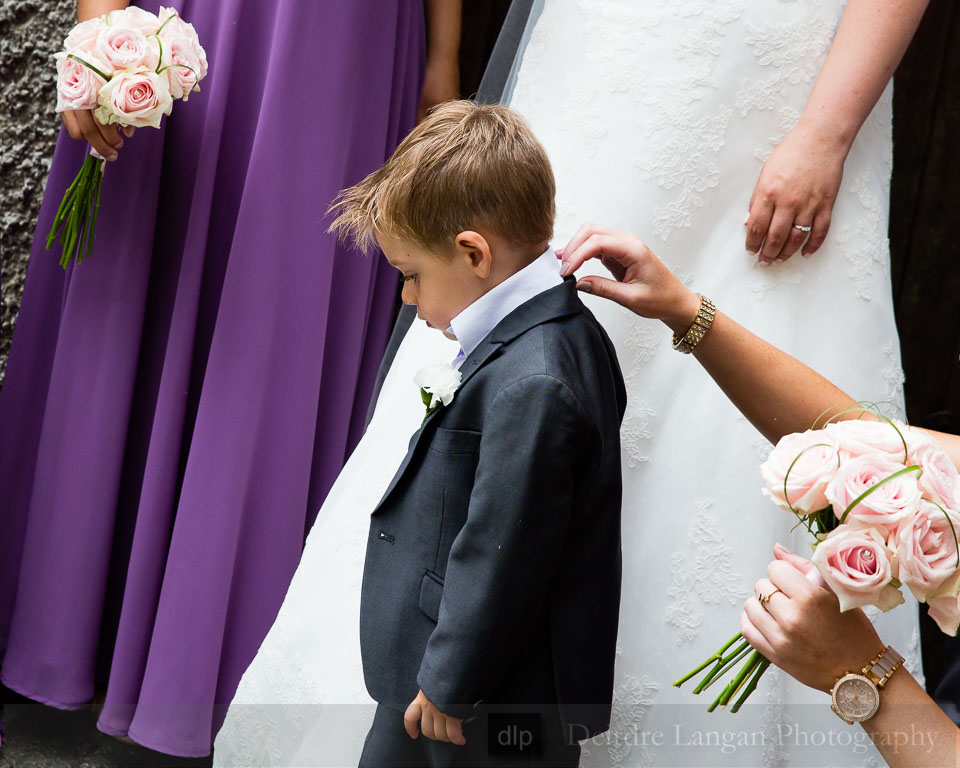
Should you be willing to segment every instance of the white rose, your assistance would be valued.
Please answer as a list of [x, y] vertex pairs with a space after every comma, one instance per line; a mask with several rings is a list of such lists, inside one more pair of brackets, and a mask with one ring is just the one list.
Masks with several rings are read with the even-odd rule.
[[434, 409], [440, 404], [447, 406], [452, 402], [462, 380], [461, 372], [452, 368], [449, 364], [439, 364], [425, 367], [418, 371], [414, 379], [415, 384], [432, 396], [428, 409]]

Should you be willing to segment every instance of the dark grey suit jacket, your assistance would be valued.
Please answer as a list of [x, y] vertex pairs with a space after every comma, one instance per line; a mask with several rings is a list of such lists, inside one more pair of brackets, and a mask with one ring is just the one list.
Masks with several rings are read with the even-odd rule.
[[[621, 576], [620, 522], [621, 480], [619, 429], [627, 399], [614, 347], [596, 319], [581, 303], [572, 278], [562, 284], [533, 298], [506, 317], [462, 364], [463, 380], [453, 402], [430, 416], [412, 439], [404, 461], [371, 518], [362, 589], [360, 627], [363, 667], [367, 691], [381, 704], [403, 711], [421, 689], [442, 712], [467, 719], [488, 702], [522, 705], [557, 703], [571, 741], [600, 733], [609, 726]], [[420, 401], [411, 382], [411, 408]]]

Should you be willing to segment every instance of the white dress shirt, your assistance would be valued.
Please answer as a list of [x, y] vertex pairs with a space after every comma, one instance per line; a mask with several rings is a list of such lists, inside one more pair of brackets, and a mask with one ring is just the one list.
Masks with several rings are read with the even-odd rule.
[[561, 264], [552, 248], [548, 246], [547, 250], [534, 261], [493, 288], [463, 310], [452, 319], [448, 332], [455, 336], [461, 346], [461, 352], [451, 365], [458, 370], [464, 361], [480, 343], [503, 319], [517, 308], [540, 293], [562, 284], [563, 279], [560, 275]]

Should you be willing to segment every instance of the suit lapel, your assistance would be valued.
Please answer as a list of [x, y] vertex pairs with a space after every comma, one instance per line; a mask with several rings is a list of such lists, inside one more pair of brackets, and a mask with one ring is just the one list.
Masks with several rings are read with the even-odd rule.
[[[491, 358], [500, 348], [531, 328], [556, 318], [581, 311], [583, 306], [578, 299], [574, 280], [568, 277], [564, 283], [537, 296], [515, 310], [502, 321], [466, 359], [461, 366], [462, 379], [457, 391], [457, 395], [469, 381]], [[420, 442], [434, 426], [439, 415], [446, 407], [442, 407], [429, 416], [421, 427], [411, 438], [407, 452], [399, 468], [372, 514], [377, 514], [407, 471]]]

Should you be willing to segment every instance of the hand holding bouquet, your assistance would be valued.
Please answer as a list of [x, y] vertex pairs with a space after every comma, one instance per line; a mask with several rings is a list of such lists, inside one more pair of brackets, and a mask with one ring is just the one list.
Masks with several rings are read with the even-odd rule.
[[[823, 429], [785, 435], [761, 467], [765, 494], [779, 507], [795, 514], [816, 540], [812, 561], [817, 568], [806, 575], [837, 594], [842, 612], [868, 604], [886, 611], [904, 602], [901, 587], [906, 584], [918, 601], [927, 603], [929, 614], [946, 634], [956, 635], [960, 619], [960, 475], [944, 451], [925, 433], [881, 416], [881, 420], [848, 420], [829, 424]], [[711, 667], [693, 692], [700, 693], [745, 658], [743, 665], [709, 708], [726, 705], [742, 690], [731, 711], [737, 711], [756, 686], [769, 663], [738, 634], [674, 686]]]
[[[192, 25], [182, 20], [174, 9], [161, 7], [157, 16], [134, 5], [78, 24], [64, 40], [64, 50], [55, 55], [58, 73], [58, 99], [56, 111], [93, 110], [97, 120], [104, 125], [117, 124], [125, 128], [160, 127], [161, 116], [171, 114], [173, 101], [180, 98], [186, 102], [208, 71], [206, 54]], [[97, 221], [105, 160], [92, 149], [77, 176], [65, 193], [47, 240], [48, 250], [58, 238], [63, 247], [60, 264], [66, 268], [74, 256], [78, 263], [91, 253]]]

